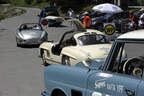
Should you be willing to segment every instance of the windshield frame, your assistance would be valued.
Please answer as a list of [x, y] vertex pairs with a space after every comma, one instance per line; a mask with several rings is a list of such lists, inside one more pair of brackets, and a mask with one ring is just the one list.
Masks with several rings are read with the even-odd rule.
[[[106, 44], [109, 43], [108, 40], [106, 39], [105, 35], [102, 34], [84, 34], [84, 35], [82, 35], [77, 38], [78, 43], [81, 46], [95, 45], [95, 44]], [[97, 41], [91, 42], [90, 38], [95, 36], [96, 38], [93, 39], [97, 39]], [[89, 37], [89, 42], [87, 42], [88, 41], [88, 38], [87, 37]], [[81, 39], [85, 38], [85, 41]], [[99, 39], [97, 39], [97, 36]], [[103, 43], [102, 40], [104, 40]], [[99, 36], [99, 37], [98, 36]], [[101, 36], [101, 37], [100, 37]], [[91, 42], [91, 43], [90, 42]]]

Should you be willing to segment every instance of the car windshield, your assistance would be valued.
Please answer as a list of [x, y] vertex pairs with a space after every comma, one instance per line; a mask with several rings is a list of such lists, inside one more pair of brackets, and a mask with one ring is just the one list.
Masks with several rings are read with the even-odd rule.
[[113, 14], [112, 13], [108, 13], [104, 15], [104, 19], [110, 18]]
[[78, 37], [79, 46], [80, 45], [87, 45], [100, 44], [108, 43], [108, 42], [105, 37], [104, 35], [98, 34], [85, 34], [85, 35]]
[[42, 28], [39, 24], [35, 23], [37, 24], [33, 23], [29, 23], [21, 25], [20, 29], [23, 30], [42, 30]]
[[54, 7], [46, 7], [45, 10], [45, 15], [48, 16], [59, 16], [59, 14], [56, 8]]
[[109, 66], [108, 71], [120, 73], [129, 75], [134, 76], [140, 78], [142, 78], [144, 66], [144, 50], [143, 52], [144, 46], [144, 42], [142, 41], [137, 41], [139, 40], [135, 41], [126, 40], [124, 41], [118, 41], [117, 46], [113, 53], [113, 56], [110, 58], [112, 58]]

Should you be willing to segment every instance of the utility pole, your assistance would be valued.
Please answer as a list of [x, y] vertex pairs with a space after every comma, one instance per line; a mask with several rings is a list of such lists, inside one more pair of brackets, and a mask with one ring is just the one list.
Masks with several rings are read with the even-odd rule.
[[121, 7], [123, 10], [127, 10], [128, 8], [128, 0], [114, 0], [114, 4]]

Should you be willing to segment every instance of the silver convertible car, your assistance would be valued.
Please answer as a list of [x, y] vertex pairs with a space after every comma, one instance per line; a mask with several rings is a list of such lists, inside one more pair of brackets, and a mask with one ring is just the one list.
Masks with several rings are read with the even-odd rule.
[[25, 24], [21, 24], [19, 28], [17, 29], [16, 34], [16, 40], [17, 46], [26, 45], [38, 45], [44, 42], [45, 41], [47, 41], [48, 37], [48, 33], [45, 31], [43, 29], [40, 24], [36, 23], [23, 23]]

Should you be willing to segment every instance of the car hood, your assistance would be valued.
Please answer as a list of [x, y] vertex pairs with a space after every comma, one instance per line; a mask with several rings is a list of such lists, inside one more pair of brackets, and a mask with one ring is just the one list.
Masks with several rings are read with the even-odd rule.
[[79, 52], [80, 50], [83, 54], [84, 52], [87, 56], [88, 54], [88, 57], [92, 59], [101, 58], [106, 58], [107, 57], [112, 45], [110, 44], [96, 44], [98, 45], [93, 45], [83, 46], [79, 46], [78, 50], [79, 48]]
[[35, 30], [25, 30], [20, 32], [24, 39], [35, 38], [40, 38], [43, 31]]

